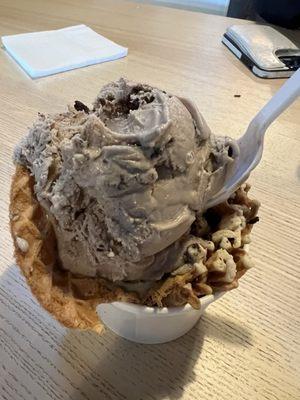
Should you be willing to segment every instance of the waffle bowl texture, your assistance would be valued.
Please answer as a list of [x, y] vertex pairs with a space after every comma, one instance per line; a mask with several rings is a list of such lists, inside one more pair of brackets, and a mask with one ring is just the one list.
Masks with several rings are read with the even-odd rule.
[[236, 288], [241, 277], [254, 264], [245, 249], [250, 242], [250, 234], [253, 224], [258, 221], [257, 213], [259, 208], [259, 202], [248, 197], [250, 185], [245, 183], [225, 202], [208, 210], [202, 215], [198, 215], [189, 233], [183, 237], [185, 251], [182, 255], [182, 265], [171, 273], [167, 274], [148, 289], [142, 293], [127, 290], [112, 282], [100, 277], [87, 277], [74, 274], [64, 269], [60, 262], [55, 235], [51, 219], [36, 199], [34, 191], [34, 179], [26, 168], [17, 164], [11, 185], [10, 208], [10, 226], [14, 244], [16, 261], [25, 277], [32, 292], [44, 308], [63, 325], [70, 328], [91, 329], [101, 333], [102, 325], [96, 312], [97, 304], [118, 301], [139, 304], [155, 307], [181, 306], [188, 303], [194, 308], [200, 308], [200, 297], [220, 291], [226, 291]]

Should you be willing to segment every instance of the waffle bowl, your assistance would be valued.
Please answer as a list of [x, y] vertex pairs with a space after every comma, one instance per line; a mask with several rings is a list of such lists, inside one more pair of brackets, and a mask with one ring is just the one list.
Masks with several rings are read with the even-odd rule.
[[[253, 225], [258, 219], [257, 215], [259, 202], [248, 197], [250, 185], [245, 183], [225, 202], [207, 211], [204, 215], [198, 216], [191, 229], [191, 234], [183, 238], [187, 244], [183, 264], [176, 270], [164, 277], [145, 293], [141, 295], [133, 291], [128, 291], [106, 279], [76, 275], [63, 269], [59, 259], [54, 230], [49, 217], [37, 200], [34, 193], [34, 179], [26, 168], [17, 164], [15, 173], [12, 179], [10, 201], [10, 226], [15, 248], [15, 258], [33, 293], [43, 307], [62, 324], [70, 328], [91, 329], [100, 333], [103, 327], [96, 310], [98, 304], [118, 302], [137, 304], [154, 308], [179, 307], [189, 304], [196, 310], [201, 307], [200, 298], [236, 288], [240, 277], [253, 265], [245, 248], [250, 241], [250, 233]], [[198, 249], [194, 243], [188, 246], [191, 237], [198, 238]]]

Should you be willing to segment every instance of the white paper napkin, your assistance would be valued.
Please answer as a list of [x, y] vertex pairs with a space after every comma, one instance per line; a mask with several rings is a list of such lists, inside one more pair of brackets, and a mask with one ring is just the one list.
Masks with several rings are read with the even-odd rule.
[[78, 25], [62, 29], [49, 31], [20, 34], [2, 37], [2, 43], [7, 51], [22, 67], [32, 78], [37, 78], [65, 71], [90, 65], [118, 59], [127, 55], [128, 49], [113, 42], [97, 33], [90, 28], [84, 25]]

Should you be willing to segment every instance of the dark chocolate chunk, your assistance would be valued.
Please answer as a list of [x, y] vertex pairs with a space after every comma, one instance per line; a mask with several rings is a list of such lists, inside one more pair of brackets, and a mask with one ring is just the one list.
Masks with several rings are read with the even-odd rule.
[[246, 222], [249, 224], [253, 224], [252, 225], [258, 222], [259, 221], [259, 217], [257, 216], [253, 218]]
[[76, 100], [74, 104], [74, 108], [78, 111], [83, 111], [88, 114], [90, 111], [88, 107], [83, 103], [80, 101]]

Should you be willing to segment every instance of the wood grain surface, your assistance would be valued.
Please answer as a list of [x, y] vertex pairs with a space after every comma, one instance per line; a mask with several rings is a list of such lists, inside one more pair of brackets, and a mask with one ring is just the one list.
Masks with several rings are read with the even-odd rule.
[[300, 399], [300, 210], [300, 102], [295, 103], [268, 129], [262, 162], [251, 176], [252, 192], [261, 202], [260, 223], [255, 226], [251, 248], [257, 267], [248, 272], [237, 290], [231, 292], [209, 308], [200, 322], [189, 334], [171, 343], [153, 346], [131, 344], [107, 331], [101, 336], [93, 333], [67, 330], [54, 321], [37, 303], [28, 289], [13, 260], [11, 239], [8, 228], [8, 206], [10, 179], [14, 169], [12, 162], [13, 149], [39, 112], [59, 112], [76, 99], [90, 104], [104, 83], [122, 76], [148, 82], [178, 94], [184, 94], [194, 99], [214, 132], [238, 137], [245, 129], [249, 121], [281, 84], [282, 80], [261, 80], [253, 76], [220, 42], [224, 29], [234, 23], [247, 23], [226, 18], [113, 0], [47, 0], [0, 0], [0, 35], [60, 28], [75, 24], [84, 23], [130, 50], [127, 58], [32, 81], [4, 50], [0, 48], [0, 227], [0, 398], [4, 400], [45, 400], [152, 399], [243, 400], [247, 399], [290, 400]]

